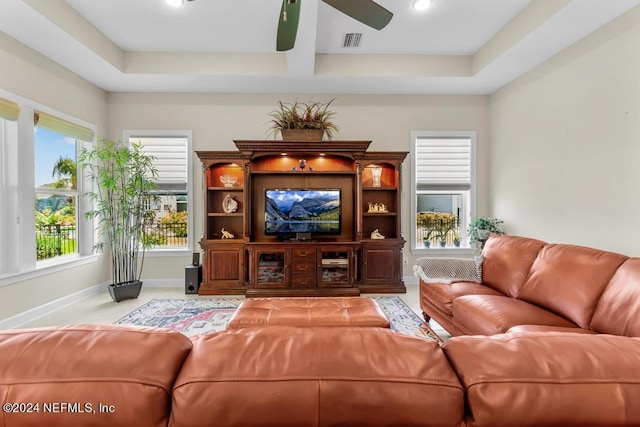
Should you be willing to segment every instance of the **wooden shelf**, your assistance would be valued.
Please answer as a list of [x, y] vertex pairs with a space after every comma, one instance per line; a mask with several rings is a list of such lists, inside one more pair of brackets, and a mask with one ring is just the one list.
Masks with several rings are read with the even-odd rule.
[[[205, 254], [203, 258], [203, 279], [199, 294], [240, 294], [248, 296], [335, 296], [358, 295], [362, 292], [406, 292], [402, 277], [402, 249], [405, 242], [401, 234], [401, 165], [408, 152], [368, 152], [371, 141], [328, 141], [296, 142], [272, 140], [234, 141], [238, 151], [196, 151], [203, 165], [204, 177], [204, 235], [200, 243]], [[279, 241], [265, 230], [265, 188], [341, 189], [341, 234], [328, 236], [316, 235], [305, 241]], [[264, 258], [270, 254], [281, 254], [282, 267], [272, 279], [266, 278]], [[338, 253], [347, 264], [336, 266], [323, 264], [323, 253]], [[227, 192], [238, 204], [236, 212], [226, 213], [221, 210]], [[367, 212], [369, 203], [384, 205], [390, 212]], [[223, 187], [221, 177], [233, 176], [236, 182], [234, 187]], [[370, 239], [371, 232], [377, 229], [386, 239]], [[235, 235], [235, 239], [222, 239], [222, 229]], [[305, 160], [305, 169], [299, 169], [300, 161]], [[381, 174], [372, 174], [381, 167]]]

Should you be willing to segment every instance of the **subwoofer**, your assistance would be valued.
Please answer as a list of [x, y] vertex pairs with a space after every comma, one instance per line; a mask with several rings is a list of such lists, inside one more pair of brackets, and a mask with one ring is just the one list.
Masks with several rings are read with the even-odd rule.
[[189, 265], [185, 267], [185, 294], [197, 294], [198, 292], [199, 286], [202, 280], [202, 265]]

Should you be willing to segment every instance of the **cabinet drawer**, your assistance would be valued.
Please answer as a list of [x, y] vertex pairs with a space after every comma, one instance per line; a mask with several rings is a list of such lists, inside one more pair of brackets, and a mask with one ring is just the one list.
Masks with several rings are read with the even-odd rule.
[[316, 275], [293, 275], [291, 279], [291, 286], [295, 288], [306, 287], [316, 287]]
[[300, 261], [304, 260], [315, 261], [316, 255], [316, 250], [313, 248], [293, 248], [291, 252], [293, 261], [297, 261], [300, 260]]
[[292, 273], [295, 274], [315, 274], [315, 272], [316, 264], [312, 262], [293, 262], [291, 268], [292, 266]]

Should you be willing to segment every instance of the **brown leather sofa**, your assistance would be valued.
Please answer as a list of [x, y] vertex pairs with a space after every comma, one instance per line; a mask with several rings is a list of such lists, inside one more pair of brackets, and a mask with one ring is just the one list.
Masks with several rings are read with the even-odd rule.
[[442, 347], [432, 340], [406, 336], [384, 328], [362, 327], [307, 327], [273, 326], [230, 330], [203, 336], [193, 342], [178, 333], [150, 328], [83, 325], [66, 327], [0, 331], [0, 427], [65, 426], [133, 426], [137, 427], [246, 426], [639, 426], [640, 418], [640, 339], [608, 335], [589, 335], [570, 333], [512, 333], [488, 337], [470, 336], [452, 338]]
[[492, 335], [508, 332], [534, 331], [538, 332], [567, 331], [591, 334], [600, 333], [636, 337], [640, 336], [640, 259], [586, 247], [561, 244], [549, 244], [539, 240], [514, 236], [492, 236], [483, 248], [482, 282], [427, 283], [420, 280], [420, 304], [426, 319], [432, 318], [453, 335]]

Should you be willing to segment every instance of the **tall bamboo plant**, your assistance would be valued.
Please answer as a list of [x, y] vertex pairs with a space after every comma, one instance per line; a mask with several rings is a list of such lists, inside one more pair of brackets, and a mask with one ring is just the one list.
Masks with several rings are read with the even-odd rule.
[[86, 218], [96, 220], [99, 234], [103, 239], [93, 247], [100, 252], [108, 244], [112, 261], [112, 278], [114, 287], [140, 280], [144, 263], [144, 254], [150, 243], [144, 237], [145, 227], [154, 221], [155, 213], [148, 208], [158, 199], [152, 192], [157, 187], [153, 180], [159, 175], [154, 165], [154, 158], [143, 153], [141, 143], [126, 144], [105, 139], [91, 149], [82, 150], [79, 156], [79, 162], [83, 169], [87, 170], [88, 176], [93, 185], [93, 190], [87, 193], [94, 208], [85, 214]]

